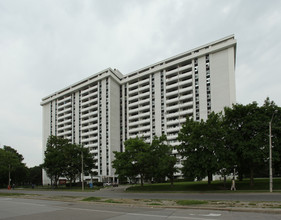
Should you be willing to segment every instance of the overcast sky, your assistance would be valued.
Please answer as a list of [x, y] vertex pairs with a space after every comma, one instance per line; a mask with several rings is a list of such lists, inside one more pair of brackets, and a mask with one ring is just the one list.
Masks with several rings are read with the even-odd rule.
[[42, 164], [42, 110], [40, 104], [42, 98], [69, 85], [109, 67], [116, 68], [125, 74], [167, 58], [229, 35], [234, 34], [237, 41], [236, 86], [237, 103], [247, 104], [253, 101], [262, 104], [267, 96], [281, 106], [280, 94], [281, 70], [281, 0], [275, 0], [168, 0], [33, 0], [0, 0], [0, 133], [0, 146], [9, 145], [18, 150], [25, 158], [24, 162], [30, 167]]

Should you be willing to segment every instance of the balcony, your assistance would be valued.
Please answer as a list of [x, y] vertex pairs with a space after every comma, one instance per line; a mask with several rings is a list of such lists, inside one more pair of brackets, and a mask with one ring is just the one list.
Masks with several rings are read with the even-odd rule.
[[171, 77], [166, 79], [166, 83], [170, 83], [174, 81], [177, 81], [179, 77], [178, 75]]
[[167, 138], [168, 141], [173, 140], [177, 140], [178, 136], [178, 134], [170, 135], [168, 133]]
[[71, 101], [71, 96], [70, 96], [63, 98], [63, 99], [58, 101], [58, 105], [60, 105], [62, 103], [69, 101]]
[[180, 105], [178, 104], [174, 105], [171, 105], [166, 107], [166, 111], [176, 110], [179, 109]]
[[82, 136], [96, 135], [98, 132], [98, 130], [92, 130], [94, 131], [83, 132], [82, 130]]
[[91, 137], [83, 139], [83, 136], [82, 138], [82, 142], [98, 141], [96, 140], [98, 140], [98, 136], [94, 136], [96, 137]]
[[82, 106], [83, 109], [83, 106], [87, 105], [91, 105], [89, 104], [97, 102], [98, 98], [97, 97], [92, 99], [91, 99], [85, 102], [82, 102], [81, 106]]
[[138, 129], [138, 131], [150, 130], [150, 125], [145, 125], [147, 126], [140, 126]]
[[167, 105], [172, 103], [177, 102], [179, 101], [179, 97], [177, 95], [176, 97], [171, 99], [167, 99], [166, 102]]
[[183, 109], [184, 108], [192, 108], [193, 106], [193, 102], [191, 101], [183, 103], [181, 103], [179, 104], [179, 108]]
[[58, 111], [58, 115], [63, 114], [67, 112], [71, 112], [72, 108], [71, 110], [71, 106], [70, 108], [65, 108], [64, 110], [60, 111]]
[[171, 96], [178, 95], [179, 93], [178, 89], [175, 90], [170, 92], [167, 92], [166, 94], [166, 98], [170, 97]]
[[129, 96], [134, 96], [138, 94], [138, 89], [136, 86], [136, 89], [131, 90], [128, 92]]
[[189, 91], [193, 91], [193, 88], [191, 84], [189, 87], [184, 88], [180, 88], [178, 92], [181, 93], [188, 92]]
[[93, 97], [95, 98], [96, 97], [97, 99], [98, 93], [96, 92], [91, 92], [93, 93], [88, 93], [90, 94], [83, 96], [81, 99], [83, 103], [85, 101], [83, 100], [89, 99]]
[[64, 110], [63, 109], [71, 106], [72, 104], [70, 100], [69, 102], [65, 102], [65, 103], [59, 106], [58, 107], [58, 111]]
[[[179, 120], [177, 119], [173, 119], [175, 120], [167, 120], [167, 124], [166, 122], [167, 126], [174, 125], [178, 125], [179, 124]], [[168, 133], [168, 128], [167, 131]]]
[[58, 134], [58, 136], [63, 136], [67, 135], [72, 134], [72, 131], [70, 130], [66, 130], [68, 131], [65, 131], [61, 133]]
[[150, 109], [150, 105], [145, 105], [147, 106], [141, 106], [139, 107], [139, 111], [142, 111]]
[[148, 91], [144, 93], [140, 93], [138, 96], [138, 98], [140, 98], [149, 97], [150, 93], [149, 91]]
[[145, 84], [149, 83], [150, 79], [148, 78], [146, 79], [139, 79], [138, 85], [139, 84], [141, 87], [144, 83]]
[[97, 85], [95, 85], [93, 86], [88, 88], [82, 91], [81, 92], [82, 95], [93, 90], [97, 90]]
[[84, 124], [86, 124], [97, 121], [98, 118], [96, 117], [92, 117], [94, 118], [90, 118], [85, 120], [81, 122], [82, 126]]
[[61, 116], [58, 116], [58, 120], [68, 118], [68, 117], [71, 118], [72, 117], [72, 113], [67, 113], [69, 114], [65, 114]]
[[138, 82], [138, 81], [131, 84], [130, 83], [128, 87], [129, 89], [133, 87], [138, 86]]
[[88, 113], [84, 114], [83, 113], [81, 119], [83, 119], [89, 117], [94, 116], [98, 114], [98, 113], [97, 109], [96, 111], [92, 111]]
[[186, 95], [180, 95], [179, 97], [180, 102], [181, 101], [193, 98], [193, 94], [188, 94]]
[[84, 130], [90, 129], [97, 128], [97, 124], [90, 124], [92, 125], [85, 126], [83, 127], [82, 125], [82, 133], [83, 131]]
[[129, 102], [133, 100], [138, 99], [138, 93], [137, 93], [133, 95], [129, 95], [128, 102], [129, 100]]
[[131, 107], [138, 106], [139, 102], [138, 104], [138, 101], [136, 101], [131, 103], [127, 106], [130, 108]]
[[150, 104], [150, 100], [148, 96], [147, 98], [139, 100], [138, 104], [141, 105], [145, 104], [149, 105]]
[[142, 137], [146, 138], [151, 136], [151, 132], [150, 131], [146, 131], [146, 132], [139, 133], [139, 137]]
[[129, 131], [129, 133], [135, 133], [139, 131], [140, 129], [140, 127], [135, 127], [137, 128], [128, 129]]
[[190, 72], [186, 72], [179, 75], [179, 79], [182, 79], [183, 78], [192, 76], [192, 71], [188, 71]]
[[129, 138], [135, 138], [139, 135], [135, 134], [137, 135], [129, 135]]
[[180, 116], [185, 116], [189, 114], [193, 114], [193, 109], [187, 109], [189, 110], [185, 110], [180, 112]]
[[87, 145], [90, 149], [91, 147], [90, 152], [90, 153], [97, 154], [99, 152], [98, 149], [98, 142], [93, 142], [95, 143], [92, 142]]
[[175, 83], [168, 85], [166, 85], [166, 90], [168, 90], [174, 88], [178, 88], [178, 82], [176, 81]]
[[144, 90], [148, 90], [149, 92], [150, 86], [149, 84], [141, 87], [140, 86], [138, 90], [140, 91], [138, 92], [142, 92]]
[[[90, 153], [94, 154], [98, 154], [98, 149], [94, 149], [96, 150], [91, 150]], [[89, 146], [90, 146], [90, 145], [89, 144]], [[91, 146], [92, 148], [92, 145]]]
[[129, 120], [139, 119], [137, 118], [141, 117], [137, 114], [136, 115], [130, 116], [129, 115]]
[[150, 116], [150, 111], [146, 112], [139, 112], [139, 116], [140, 118], [143, 117]]
[[[167, 113], [166, 116], [167, 119], [170, 118], [178, 117], [180, 115], [179, 112], [176, 112], [172, 113]], [[168, 123], [168, 120], [167, 121]]]
[[129, 109], [128, 112], [129, 114], [136, 113], [140, 110], [137, 108], [133, 108], [135, 109]]
[[91, 106], [83, 108], [82, 109], [82, 115], [83, 113], [83, 112], [87, 111], [91, 109], [97, 109], [98, 107], [98, 105], [96, 104]]
[[179, 86], [190, 84], [188, 85], [192, 85], [192, 79], [187, 79], [189, 80], [179, 81], [179, 85], [178, 83]]
[[132, 126], [138, 125], [139, 123], [138, 119], [137, 121], [129, 122], [129, 127]]
[[141, 124], [139, 125], [143, 124], [150, 123], [150, 118], [146, 118], [148, 119], [145, 119], [138, 121], [138, 124]]
[[174, 69], [170, 71], [166, 71], [166, 76], [168, 76], [174, 73], [183, 71], [184, 70], [190, 68], [192, 68], [192, 64], [190, 64], [185, 66], [184, 66]]

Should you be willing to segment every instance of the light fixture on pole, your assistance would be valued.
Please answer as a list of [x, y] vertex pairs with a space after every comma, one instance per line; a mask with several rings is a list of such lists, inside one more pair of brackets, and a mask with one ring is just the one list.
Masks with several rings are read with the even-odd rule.
[[273, 184], [272, 169], [272, 132], [271, 130], [273, 118], [275, 113], [277, 113], [277, 110], [275, 110], [272, 115], [271, 121], [269, 123], [269, 180], [270, 178], [269, 185], [269, 189], [271, 193], [273, 190]]

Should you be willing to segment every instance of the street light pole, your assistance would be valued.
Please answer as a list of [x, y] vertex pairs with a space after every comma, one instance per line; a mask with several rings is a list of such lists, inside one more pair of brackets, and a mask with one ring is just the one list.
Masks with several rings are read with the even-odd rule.
[[269, 123], [269, 180], [270, 178], [269, 185], [269, 189], [271, 193], [273, 190], [273, 184], [272, 167], [272, 124], [273, 118], [275, 113], [277, 113], [277, 110], [275, 110], [272, 115], [271, 121]]
[[272, 192], [273, 185], [272, 170], [272, 138], [271, 129], [272, 119], [269, 123], [269, 174], [270, 182], [269, 184], [270, 192]]
[[9, 177], [8, 182], [8, 188], [10, 188], [11, 177], [10, 176], [10, 171], [11, 167], [9, 163], [9, 168], [8, 179]]
[[82, 165], [81, 169], [82, 173], [81, 172], [82, 178], [82, 191], [84, 191], [84, 164], [83, 153], [83, 149], [82, 151], [82, 155], [81, 153], [82, 161]]

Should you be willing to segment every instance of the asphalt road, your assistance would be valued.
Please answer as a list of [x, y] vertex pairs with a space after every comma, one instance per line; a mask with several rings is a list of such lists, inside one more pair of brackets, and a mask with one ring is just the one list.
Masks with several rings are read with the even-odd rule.
[[53, 195], [74, 196], [90, 197], [91, 196], [110, 198], [116, 198], [139, 199], [162, 199], [185, 200], [216, 200], [239, 201], [276, 201], [281, 202], [281, 193], [241, 193], [237, 192], [233, 193], [132, 193], [124, 192], [124, 186], [114, 188], [112, 187], [93, 192], [87, 192], [89, 191], [81, 192], [65, 191], [57, 190], [37, 191], [36, 189], [32, 190], [0, 190], [0, 192], [22, 193], [31, 194]]
[[63, 220], [65, 219], [69, 220], [74, 219], [84, 220], [89, 219], [101, 220], [105, 219], [116, 220], [143, 220], [141, 219], [150, 220], [168, 219], [173, 220], [223, 220], [225, 219], [230, 220], [235, 219], [260, 220], [267, 219], [274, 220], [281, 219], [280, 215], [259, 213], [241, 212], [215, 211], [200, 210], [178, 209], [152, 208], [133, 207], [121, 205], [106, 205], [91, 203], [76, 203], [41, 200], [10, 198], [0, 197], [0, 219], [19, 220], [23, 220], [38, 219], [42, 220], [57, 219]]

